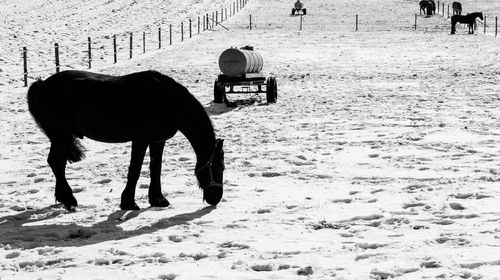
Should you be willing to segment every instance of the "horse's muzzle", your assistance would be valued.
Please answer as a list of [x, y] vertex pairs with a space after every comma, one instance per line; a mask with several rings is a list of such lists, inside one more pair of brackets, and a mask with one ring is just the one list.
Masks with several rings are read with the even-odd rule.
[[221, 200], [223, 195], [223, 188], [222, 184], [210, 184], [203, 189], [203, 199], [209, 204], [213, 206], [217, 205]]

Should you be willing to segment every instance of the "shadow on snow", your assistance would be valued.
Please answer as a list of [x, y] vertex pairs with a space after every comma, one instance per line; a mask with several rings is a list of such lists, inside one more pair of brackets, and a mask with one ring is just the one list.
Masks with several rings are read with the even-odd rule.
[[37, 223], [52, 219], [64, 213], [71, 214], [56, 205], [40, 209], [25, 211], [16, 215], [0, 217], [0, 244], [14, 248], [22, 248], [27, 249], [46, 246], [63, 247], [77, 247], [95, 244], [113, 240], [118, 240], [153, 233], [157, 231], [175, 226], [189, 223], [189, 222], [202, 217], [208, 214], [216, 208], [215, 206], [208, 206], [192, 212], [184, 213], [162, 219], [150, 225], [141, 227], [137, 229], [128, 231], [120, 227], [120, 224], [139, 216], [144, 212], [149, 211], [154, 211], [161, 208], [148, 208], [138, 211], [125, 211], [121, 210], [111, 213], [106, 220], [95, 224], [91, 226], [80, 226], [75, 223], [65, 224], [53, 224], [35, 225]]

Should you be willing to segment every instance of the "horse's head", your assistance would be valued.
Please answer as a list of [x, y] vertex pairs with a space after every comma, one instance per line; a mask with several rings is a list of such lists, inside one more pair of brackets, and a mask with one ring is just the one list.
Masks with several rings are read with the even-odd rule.
[[223, 143], [224, 139], [217, 139], [214, 149], [211, 154], [207, 162], [204, 164], [196, 167], [195, 173], [199, 183], [200, 188], [203, 189], [203, 199], [211, 205], [215, 205], [219, 203], [222, 197], [223, 193], [223, 173], [225, 168], [224, 161]]

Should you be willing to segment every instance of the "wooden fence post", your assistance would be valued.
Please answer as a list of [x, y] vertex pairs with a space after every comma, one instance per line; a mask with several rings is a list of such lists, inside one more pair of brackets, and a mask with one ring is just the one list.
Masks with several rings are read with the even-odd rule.
[[211, 28], [214, 28], [215, 24], [214, 26], [215, 20], [215, 14], [216, 13], [212, 12], [212, 16], [211, 23], [212, 23]]
[[227, 8], [225, 8], [225, 14], [224, 12], [225, 16], [225, 20], [227, 21], [228, 16], [227, 12]]
[[440, 3], [441, 2], [437, 1], [437, 12], [439, 15], [440, 11], [439, 12], [440, 9]]
[[143, 53], [147, 52], [146, 51], [146, 34], [144, 30], [143, 32]]
[[88, 37], [88, 68], [91, 69], [92, 63], [92, 54], [91, 41], [91, 37]]
[[116, 65], [117, 61], [117, 50], [116, 39], [116, 35], [117, 34], [113, 35], [113, 47], [114, 53], [113, 51], [114, 55], [114, 62]]
[[445, 14], [444, 10], [445, 4], [443, 1], [442, 6], [442, 10], [441, 8], [442, 12], [442, 13], [443, 18]]
[[23, 70], [24, 82], [24, 86], [27, 87], [28, 85], [28, 75], [27, 58], [27, 48], [25, 47], [23, 47], [22, 55], [23, 59]]
[[414, 30], [417, 30], [417, 14], [415, 14], [415, 19]]
[[217, 10], [215, 13], [216, 18], [215, 16], [215, 25], [218, 25], [218, 22], [219, 14]]
[[183, 26], [183, 22], [181, 22], [181, 43], [184, 39], [184, 31], [183, 28], [184, 30]]
[[224, 11], [221, 7], [221, 22], [220, 20], [221, 23], [224, 22]]
[[129, 59], [132, 59], [133, 53], [133, 34], [131, 31], [130, 35], [130, 39], [129, 42], [130, 40], [129, 49]]
[[200, 22], [200, 18], [198, 15], [198, 35], [200, 32], [200, 26], [201, 20]]
[[301, 14], [300, 17], [300, 32], [302, 30], [303, 20], [303, 14]]
[[55, 43], [55, 59], [56, 73], [59, 73], [60, 71], [59, 54], [59, 47], [58, 43]]
[[192, 21], [193, 20], [189, 19], [189, 38], [192, 38]]
[[498, 28], [498, 17], [495, 17], [495, 36], [496, 38], [498, 33], [497, 30], [498, 32], [497, 26]]
[[484, 33], [486, 33], [486, 16], [484, 16], [483, 25], [484, 29]]
[[158, 30], [158, 36], [159, 44], [159, 48], [160, 50], [162, 46], [161, 43], [161, 27], [159, 27]]
[[355, 23], [355, 31], [358, 31], [358, 14], [356, 14]]
[[250, 13], [249, 18], [249, 29], [252, 30], [252, 16]]
[[170, 45], [172, 45], [172, 24], [170, 24], [169, 27], [169, 35]]

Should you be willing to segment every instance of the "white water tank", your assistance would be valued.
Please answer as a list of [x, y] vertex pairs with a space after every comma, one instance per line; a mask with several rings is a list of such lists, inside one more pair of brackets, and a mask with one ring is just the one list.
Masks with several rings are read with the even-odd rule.
[[232, 77], [238, 77], [244, 74], [249, 73], [258, 73], [262, 70], [263, 66], [263, 58], [258, 52], [254, 51], [252, 47], [247, 47], [241, 48], [231, 48], [226, 50], [220, 55], [219, 60], [219, 67], [222, 73], [227, 76]]

